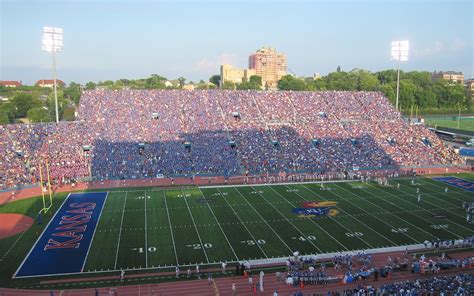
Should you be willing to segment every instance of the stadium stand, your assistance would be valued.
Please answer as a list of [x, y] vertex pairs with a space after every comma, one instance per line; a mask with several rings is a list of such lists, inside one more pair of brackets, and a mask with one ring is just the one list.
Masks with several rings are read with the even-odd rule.
[[284, 171], [333, 172], [367, 168], [373, 169], [452, 164], [461, 164], [462, 160], [433, 133], [423, 126], [411, 125], [404, 121], [382, 94], [377, 92], [278, 92], [209, 90], [199, 91], [159, 90], [96, 90], [82, 92], [77, 121], [73, 122], [34, 124], [13, 124], [0, 127], [0, 162], [3, 167], [0, 174], [1, 189], [36, 183], [39, 179], [38, 163], [42, 158], [50, 164], [52, 180], [56, 183], [67, 183], [73, 180], [133, 179], [146, 177], [206, 174], [230, 176], [251, 173], [276, 173]]

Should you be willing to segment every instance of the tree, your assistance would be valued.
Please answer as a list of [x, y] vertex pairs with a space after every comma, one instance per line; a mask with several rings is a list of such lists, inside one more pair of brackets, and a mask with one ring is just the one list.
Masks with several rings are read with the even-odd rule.
[[211, 82], [212, 83], [218, 87], [220, 86], [221, 79], [220, 75], [213, 75], [209, 78], [209, 82]]
[[180, 77], [177, 79], [179, 82], [179, 87], [182, 88], [185, 84], [186, 79], [184, 77]]
[[37, 107], [30, 109], [27, 113], [29, 121], [34, 123], [43, 122], [50, 122], [51, 120], [50, 112], [44, 107]]
[[96, 87], [96, 83], [89, 81], [91, 82], [87, 82], [85, 86], [85, 89], [88, 90], [94, 90]]
[[260, 89], [262, 85], [262, 77], [258, 75], [252, 75], [251, 77], [250, 75], [249, 81], [250, 83], [255, 85], [259, 87]]
[[22, 118], [27, 116], [27, 112], [31, 109], [37, 107], [41, 107], [42, 103], [39, 99], [33, 98], [32, 94], [21, 93], [17, 95], [12, 99], [12, 103], [14, 106], [16, 111], [15, 113], [16, 117]]
[[322, 79], [324, 80], [328, 90], [341, 90], [352, 91], [357, 90], [357, 82], [354, 76], [346, 72], [332, 72]]
[[307, 87], [305, 81], [299, 78], [297, 78], [291, 75], [285, 75], [279, 80], [278, 85], [278, 89], [280, 90], [284, 90], [303, 91], [307, 89]]
[[73, 107], [69, 107], [65, 108], [62, 114], [61, 119], [61, 120], [68, 121], [74, 121], [75, 119], [75, 108]]
[[222, 86], [222, 89], [230, 90], [234, 90], [236, 87], [234, 83], [230, 81], [225, 81]]
[[78, 105], [79, 103], [80, 98], [81, 94], [81, 85], [77, 83], [73, 82], [71, 82], [68, 87], [64, 88], [63, 92], [65, 97], [71, 101], [75, 103], [74, 104]]
[[339, 64], [336, 71], [338, 72], [341, 72], [341, 68]]
[[[375, 75], [381, 84], [396, 82], [397, 80], [397, 71], [393, 70], [383, 70], [385, 71], [380, 71], [375, 73]], [[400, 70], [401, 75], [403, 74], [402, 70], [401, 72]]]
[[399, 97], [399, 104], [407, 108], [415, 104], [416, 100], [415, 98], [416, 86], [411, 80], [407, 79], [404, 79], [400, 81]]
[[0, 110], [0, 123], [1, 125], [10, 123], [11, 122], [8, 115], [4, 110]]
[[377, 78], [368, 71], [357, 69], [353, 69], [350, 73], [353, 77], [353, 78], [356, 82], [357, 86], [357, 90], [362, 91], [374, 91], [379, 89], [379, 82]]

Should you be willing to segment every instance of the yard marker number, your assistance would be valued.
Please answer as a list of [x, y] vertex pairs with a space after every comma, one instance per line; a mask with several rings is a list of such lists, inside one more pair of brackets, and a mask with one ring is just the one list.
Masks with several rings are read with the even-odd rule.
[[257, 239], [259, 240], [247, 240], [241, 241], [242, 244], [246, 244], [250, 246], [250, 245], [254, 245], [258, 244], [262, 245], [266, 243], [266, 241], [262, 239]]
[[[144, 249], [146, 248], [141, 247], [139, 248], [133, 248], [130, 250], [138, 251], [138, 253], [144, 253]], [[155, 247], [148, 247], [148, 252], [156, 252], [157, 250], [157, 248]]]
[[[201, 244], [190, 244], [185, 246], [189, 247], [193, 247], [191, 248], [195, 250], [201, 249], [202, 249], [202, 248]], [[204, 243], [203, 246], [208, 249], [213, 247], [214, 246], [210, 243]]]
[[394, 233], [404, 233], [408, 232], [408, 228], [399, 228], [397, 229], [391, 229], [391, 232]]
[[431, 225], [431, 228], [439, 230], [440, 229], [446, 229], [448, 228], [448, 224], [439, 224], [435, 225]]
[[363, 235], [363, 233], [359, 232], [347, 232], [345, 233], [347, 237], [362, 237]]
[[303, 236], [296, 237], [292, 237], [292, 239], [296, 239], [301, 241], [305, 241], [309, 240], [312, 241], [316, 240], [316, 237], [312, 235], [307, 236], [306, 238]]

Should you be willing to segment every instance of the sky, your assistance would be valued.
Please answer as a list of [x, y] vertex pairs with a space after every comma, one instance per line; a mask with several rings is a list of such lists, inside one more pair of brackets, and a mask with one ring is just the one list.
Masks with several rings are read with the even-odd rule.
[[0, 80], [20, 80], [25, 84], [52, 77], [52, 55], [41, 50], [42, 26], [56, 26], [64, 29], [64, 49], [57, 56], [58, 78], [68, 83], [72, 81], [83, 83], [90, 81], [145, 78], [154, 73], [172, 79], [182, 76], [189, 81], [208, 80], [211, 75], [218, 74], [220, 64], [228, 63], [241, 68], [248, 67], [248, 56], [263, 46], [272, 46], [279, 52], [286, 53], [289, 71], [298, 76], [312, 76], [315, 72], [325, 75], [340, 66], [345, 72], [357, 68], [377, 71], [396, 67], [396, 63], [390, 60], [390, 44], [392, 40], [410, 40], [409, 60], [401, 64], [401, 70], [438, 71], [462, 71], [467, 79], [474, 77], [473, 56], [473, 32], [474, 0], [424, 0], [306, 1], [216, 1], [68, 0], [59, 1], [21, 0], [0, 0], [1, 37], [0, 42]]

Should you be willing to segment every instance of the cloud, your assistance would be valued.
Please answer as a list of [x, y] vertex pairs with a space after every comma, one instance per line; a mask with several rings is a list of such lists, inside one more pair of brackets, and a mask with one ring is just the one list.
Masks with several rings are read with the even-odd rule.
[[463, 50], [466, 46], [466, 45], [465, 41], [459, 38], [456, 38], [452, 43], [450, 47], [453, 51]]
[[420, 49], [414, 49], [413, 52], [415, 57], [420, 57], [422, 58], [440, 54], [441, 53], [445, 54], [448, 52], [455, 52], [463, 50], [466, 48], [466, 42], [462, 39], [456, 38], [449, 42], [437, 40], [431, 45], [427, 47]]
[[206, 74], [213, 73], [219, 70], [220, 65], [225, 64], [230, 64], [235, 66], [239, 59], [238, 58], [237, 54], [231, 53], [223, 53], [219, 55], [212, 58], [205, 57], [194, 63], [193, 67], [193, 71], [199, 73]]

